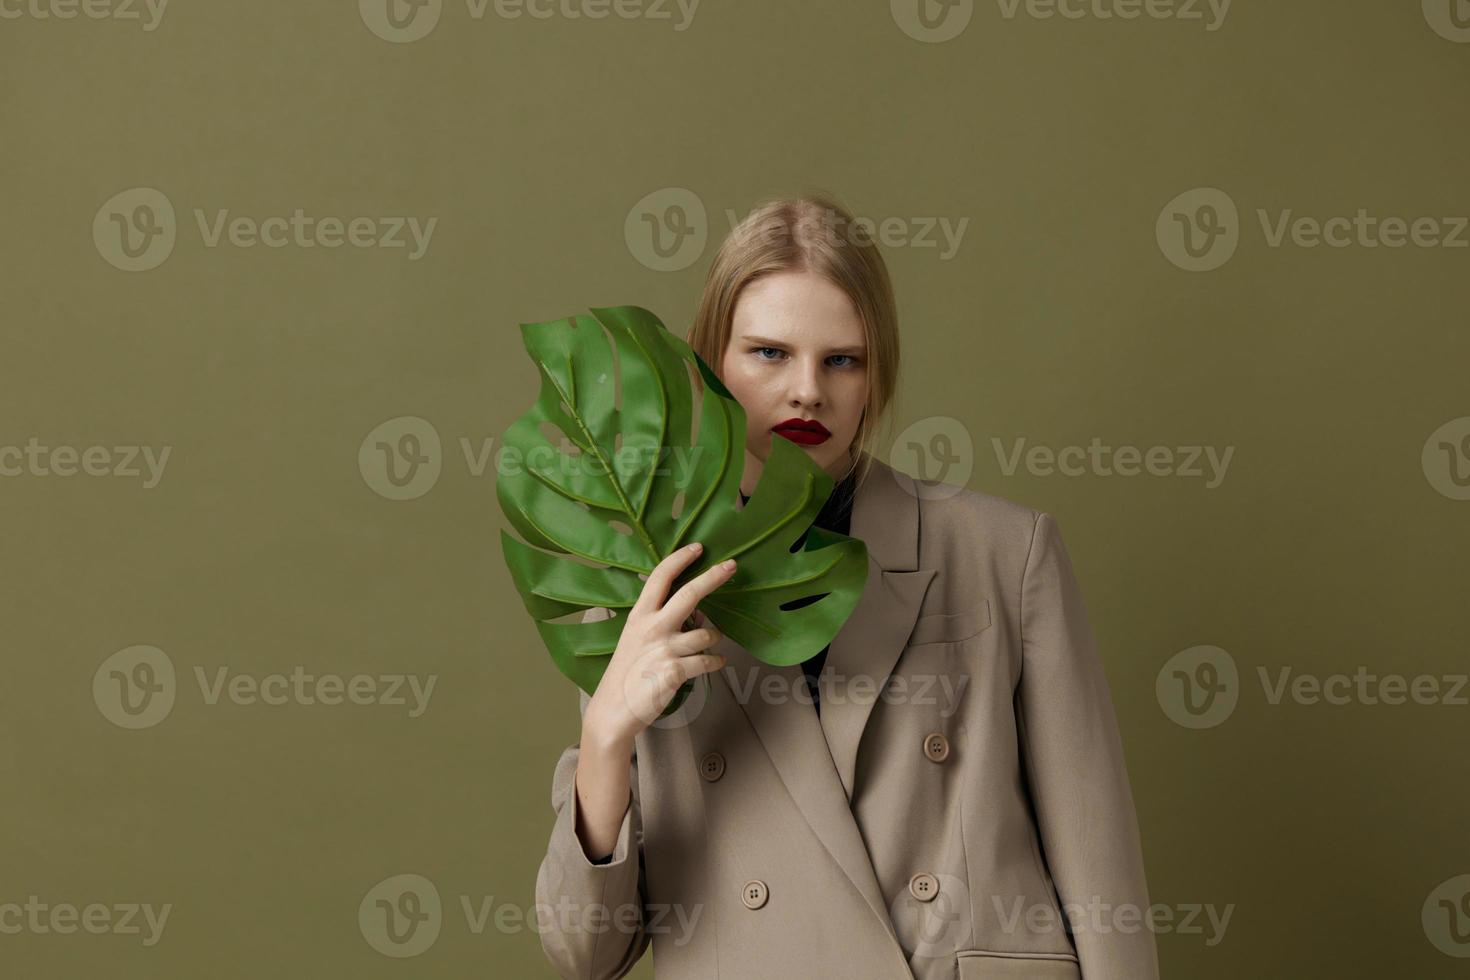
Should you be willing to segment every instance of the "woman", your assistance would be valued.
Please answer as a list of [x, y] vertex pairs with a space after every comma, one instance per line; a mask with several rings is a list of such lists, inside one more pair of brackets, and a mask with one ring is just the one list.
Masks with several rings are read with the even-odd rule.
[[[1157, 966], [1137, 824], [1114, 712], [1073, 569], [1052, 516], [977, 491], [938, 492], [871, 457], [865, 444], [893, 398], [899, 363], [896, 313], [887, 271], [875, 247], [853, 235], [850, 215], [828, 197], [814, 196], [763, 205], [731, 233], [715, 259], [689, 341], [742, 405], [748, 418], [742, 495], [753, 493], [773, 438], [791, 438], [838, 482], [817, 523], [860, 537], [869, 548], [869, 575], [858, 605], [829, 648], [798, 668], [766, 665], [704, 623], [683, 629], [696, 604], [734, 573], [717, 565], [671, 593], [672, 582], [697, 558], [697, 544], [668, 556], [650, 575], [594, 696], [581, 695], [581, 739], [562, 754], [553, 778], [554, 825], [536, 886], [543, 949], [562, 977], [615, 978], [626, 974], [651, 943], [660, 980], [823, 977], [939, 980], [1154, 980]], [[681, 683], [709, 673], [675, 713], [659, 718]]]

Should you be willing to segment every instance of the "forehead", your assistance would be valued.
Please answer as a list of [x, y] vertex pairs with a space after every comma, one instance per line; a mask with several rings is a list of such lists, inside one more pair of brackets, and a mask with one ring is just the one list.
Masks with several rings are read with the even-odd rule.
[[733, 311], [731, 341], [753, 336], [799, 345], [835, 347], [842, 346], [864, 346], [864, 333], [861, 319], [851, 300], [842, 289], [819, 275], [809, 272], [783, 272], [760, 277], [743, 288]]

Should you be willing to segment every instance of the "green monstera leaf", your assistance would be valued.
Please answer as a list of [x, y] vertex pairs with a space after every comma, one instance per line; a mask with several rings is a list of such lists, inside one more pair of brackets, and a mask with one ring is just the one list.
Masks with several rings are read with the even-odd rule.
[[[863, 541], [811, 526], [834, 483], [796, 444], [777, 436], [751, 499], [740, 508], [746, 424], [744, 410], [699, 356], [646, 309], [623, 305], [543, 323], [521, 324], [523, 343], [541, 375], [538, 401], [507, 430], [497, 469], [497, 494], [502, 510], [523, 541], [502, 530], [503, 553], [511, 576], [557, 667], [583, 691], [595, 692], [647, 575], [664, 558], [687, 543], [702, 541], [705, 550], [672, 588], [731, 556], [739, 561], [734, 575], [698, 605], [713, 625], [757, 658], [773, 665], [799, 664], [829, 644], [859, 601], [869, 568]], [[609, 609], [611, 618], [582, 623], [580, 613], [595, 606]], [[686, 683], [663, 713], [674, 711], [692, 688]]]

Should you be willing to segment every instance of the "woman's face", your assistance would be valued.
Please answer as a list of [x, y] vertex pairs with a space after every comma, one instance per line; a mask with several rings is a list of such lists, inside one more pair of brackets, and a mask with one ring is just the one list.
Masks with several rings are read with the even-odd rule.
[[[747, 416], [746, 461], [742, 490], [751, 494], [775, 438], [787, 438], [803, 448], [817, 465], [837, 480], [845, 474], [851, 461], [848, 452], [856, 435], [868, 394], [867, 355], [862, 321], [847, 294], [818, 274], [803, 271], [775, 273], [760, 277], [743, 288], [734, 308], [730, 340], [723, 353], [718, 375], [743, 408]], [[792, 419], [814, 423], [815, 432], [781, 426]]]

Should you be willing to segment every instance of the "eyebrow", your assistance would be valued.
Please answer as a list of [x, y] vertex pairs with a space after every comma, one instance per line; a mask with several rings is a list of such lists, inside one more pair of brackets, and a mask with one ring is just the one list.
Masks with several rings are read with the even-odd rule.
[[[745, 334], [741, 339], [747, 343], [765, 346], [785, 348], [790, 345], [783, 342], [767, 338]], [[830, 355], [859, 355], [865, 353], [865, 345], [857, 345], [830, 349], [826, 353]]]

